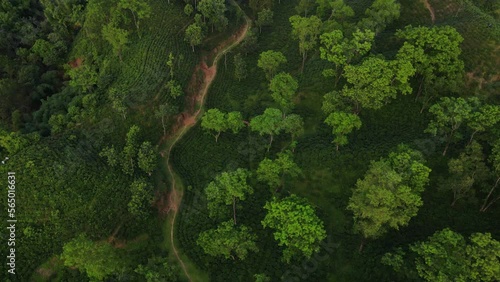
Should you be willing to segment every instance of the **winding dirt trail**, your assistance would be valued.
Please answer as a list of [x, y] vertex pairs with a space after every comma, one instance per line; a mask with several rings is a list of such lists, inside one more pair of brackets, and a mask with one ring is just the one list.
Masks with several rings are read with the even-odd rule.
[[[175, 231], [174, 233], [176, 219], [183, 196], [183, 185], [176, 182], [177, 175], [174, 170], [170, 160], [172, 150], [177, 143], [184, 135], [184, 134], [198, 122], [203, 112], [204, 105], [208, 91], [217, 73], [217, 64], [220, 58], [231, 49], [238, 45], [246, 36], [248, 31], [251, 27], [251, 20], [245, 15], [245, 24], [234, 34], [211, 52], [209, 56], [214, 56], [212, 66], [208, 67], [206, 62], [207, 58], [202, 58], [200, 63], [194, 70], [192, 81], [197, 81], [200, 69], [203, 73], [203, 81], [189, 98], [192, 105], [187, 104], [187, 109], [182, 113], [179, 116], [169, 135], [169, 138], [165, 140], [168, 145], [167, 150], [161, 153], [166, 160], [171, 190], [168, 200], [168, 207], [170, 230], [170, 241], [171, 247], [176, 258], [181, 266], [184, 273], [188, 280], [192, 282], [193, 280], [186, 266], [179, 253], [174, 241]], [[238, 5], [232, 1], [232, 4], [240, 9]], [[199, 108], [195, 111], [195, 107]]]
[[435, 15], [433, 7], [430, 5], [429, 0], [421, 0], [426, 8], [427, 8], [430, 14], [431, 19], [433, 24], [435, 23]]

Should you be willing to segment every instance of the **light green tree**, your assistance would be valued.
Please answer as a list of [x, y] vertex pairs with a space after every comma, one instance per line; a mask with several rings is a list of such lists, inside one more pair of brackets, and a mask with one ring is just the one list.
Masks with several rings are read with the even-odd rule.
[[109, 23], [103, 27], [102, 32], [103, 38], [109, 42], [112, 45], [114, 53], [119, 56], [120, 60], [121, 62], [122, 60], [122, 52], [125, 46], [128, 42], [128, 38], [129, 32], [126, 30], [116, 27], [113, 23]]
[[235, 256], [241, 260], [244, 260], [247, 256], [249, 252], [257, 252], [258, 250], [255, 242], [258, 237], [250, 232], [252, 231], [248, 227], [241, 225], [237, 227], [231, 220], [219, 224], [218, 229], [214, 229], [202, 232], [197, 239], [197, 244], [202, 247], [206, 254], [213, 256], [222, 256], [227, 259], [229, 258], [236, 259]]
[[130, 186], [131, 199], [128, 204], [128, 211], [134, 216], [138, 219], [142, 220], [146, 219], [149, 214], [149, 209], [151, 206], [153, 199], [153, 188], [151, 184], [144, 179], [141, 178], [133, 181]]
[[359, 129], [362, 124], [361, 119], [357, 115], [344, 112], [334, 112], [329, 115], [325, 121], [326, 124], [332, 126], [333, 128], [332, 132], [335, 137], [333, 141], [336, 145], [336, 149], [338, 152], [340, 146], [346, 145], [348, 142], [347, 135], [355, 129]]
[[275, 198], [271, 201], [266, 203], [264, 207], [267, 213], [262, 223], [264, 227], [274, 229], [274, 237], [280, 246], [285, 246], [283, 257], [286, 262], [290, 262], [292, 257], [303, 256], [310, 258], [315, 252], [319, 251], [321, 241], [326, 238], [326, 233], [323, 222], [315, 213], [314, 210], [305, 200], [293, 195], [281, 200]]
[[490, 104], [480, 105], [480, 108], [470, 114], [467, 124], [468, 127], [473, 130], [469, 142], [470, 145], [476, 133], [484, 132], [491, 128], [500, 122], [500, 106]]
[[124, 266], [116, 250], [111, 245], [106, 242], [97, 243], [92, 241], [82, 234], [64, 245], [61, 257], [65, 266], [71, 267], [75, 267], [86, 273], [89, 278], [96, 280], [103, 280], [110, 275], [122, 270]]
[[271, 108], [267, 108], [264, 113], [251, 119], [250, 124], [250, 129], [253, 131], [257, 131], [261, 135], [270, 135], [270, 142], [268, 146], [268, 151], [272, 144], [274, 136], [279, 134], [283, 129], [283, 123], [282, 125], [283, 117], [283, 113], [279, 109]]
[[299, 40], [299, 51], [303, 58], [302, 61], [301, 71], [303, 71], [308, 52], [316, 47], [322, 23], [320, 19], [316, 16], [306, 17], [302, 17], [297, 15], [293, 15], [289, 20], [292, 26], [292, 34], [293, 38]]
[[375, 239], [383, 235], [390, 229], [398, 229], [403, 226], [407, 225], [411, 218], [415, 216], [423, 203], [420, 195], [423, 191], [425, 186], [429, 180], [429, 174], [431, 170], [423, 164], [423, 159], [421, 154], [408, 148], [402, 145], [396, 151], [391, 153], [388, 158], [372, 162], [364, 178], [358, 180], [351, 196], [347, 209], [354, 213], [354, 230], [362, 234], [363, 240], [360, 246], [361, 253], [365, 239]]
[[191, 45], [193, 53], [195, 51], [194, 47], [200, 45], [203, 39], [203, 35], [202, 28], [198, 25], [199, 24], [193, 23], [186, 28], [185, 35], [185, 41], [186, 41]]
[[316, 0], [317, 8], [316, 12], [318, 17], [322, 18], [325, 16], [329, 16], [328, 20], [334, 20], [339, 22], [344, 21], [349, 18], [354, 16], [354, 12], [352, 8], [344, 3], [344, 0]]
[[269, 89], [272, 91], [271, 95], [275, 102], [279, 104], [283, 113], [288, 113], [292, 110], [294, 106], [293, 99], [297, 91], [298, 87], [298, 83], [290, 74], [286, 73], [280, 73], [273, 77], [269, 85]]
[[137, 29], [139, 37], [141, 37], [141, 34], [139, 29], [140, 27], [140, 21], [142, 20], [150, 17], [152, 12], [151, 8], [147, 2], [146, 0], [120, 0], [118, 6], [119, 8], [130, 11], [132, 15], [134, 23]]
[[233, 216], [234, 224], [237, 224], [236, 215], [236, 204], [237, 200], [244, 201], [248, 194], [253, 194], [253, 188], [247, 183], [247, 179], [249, 176], [249, 171], [240, 168], [231, 172], [224, 172], [219, 175], [206, 187], [205, 192], [207, 196], [208, 204], [208, 208], [211, 216], [217, 216], [222, 205], [232, 205], [233, 209]]
[[291, 151], [286, 151], [277, 154], [277, 158], [273, 160], [266, 158], [260, 162], [257, 171], [257, 178], [259, 181], [267, 183], [272, 189], [277, 189], [284, 186], [285, 180], [285, 176], [293, 177], [297, 177], [301, 174], [301, 170], [298, 166], [293, 159], [293, 155]]
[[268, 80], [271, 80], [274, 75], [275, 75], [277, 70], [281, 64], [288, 62], [286, 58], [281, 52], [277, 51], [269, 50], [270, 51], [265, 51], [260, 54], [258, 62], [258, 67], [262, 69], [265, 73]]
[[150, 142], [147, 141], [142, 143], [139, 149], [138, 154], [138, 164], [139, 168], [150, 175], [152, 174], [152, 173], [156, 168], [158, 164], [158, 158], [157, 154], [156, 149]]
[[221, 133], [230, 130], [236, 134], [244, 127], [243, 118], [240, 112], [236, 112], [224, 113], [217, 109], [209, 109], [202, 117], [201, 127], [206, 130], [215, 131], [216, 133], [214, 136], [217, 142], [219, 137]]
[[283, 120], [282, 126], [285, 133], [291, 134], [292, 140], [292, 144], [296, 138], [304, 133], [304, 124], [303, 120], [301, 116], [296, 114], [291, 114], [286, 116]]
[[463, 98], [447, 97], [443, 97], [437, 103], [430, 107], [429, 111], [433, 116], [433, 118], [425, 131], [435, 136], [438, 135], [443, 136], [446, 140], [446, 145], [442, 155], [445, 155], [451, 143], [461, 139], [462, 135], [458, 130], [462, 125], [468, 121], [473, 110], [473, 105], [480, 101], [476, 98], [472, 98], [467, 100]]

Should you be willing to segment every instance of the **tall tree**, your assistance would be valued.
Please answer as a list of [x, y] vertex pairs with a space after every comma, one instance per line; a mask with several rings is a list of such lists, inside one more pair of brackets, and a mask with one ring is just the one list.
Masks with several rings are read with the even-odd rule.
[[217, 142], [218, 138], [222, 132], [226, 131], [231, 130], [236, 133], [244, 127], [243, 118], [240, 112], [236, 112], [224, 113], [217, 109], [209, 109], [202, 117], [201, 127], [207, 130], [215, 131], [216, 133], [214, 136]]
[[255, 23], [258, 28], [259, 28], [259, 33], [261, 33], [262, 29], [262, 27], [272, 25], [273, 21], [273, 12], [269, 9], [264, 9], [258, 13], [257, 19]]
[[249, 0], [249, 5], [252, 10], [253, 10], [254, 14], [255, 15], [256, 15], [261, 11], [264, 9], [271, 9], [273, 5], [273, 0]]
[[140, 25], [140, 21], [144, 19], [149, 18], [152, 12], [151, 8], [147, 2], [146, 0], [120, 0], [118, 6], [119, 8], [130, 11], [133, 17], [134, 23], [137, 29], [139, 37], [141, 37], [140, 30], [139, 31]]
[[476, 111], [472, 112], [468, 119], [467, 126], [473, 130], [469, 141], [469, 145], [471, 143], [475, 135], [475, 134], [486, 131], [494, 126], [500, 122], [500, 106], [498, 105], [485, 104], [480, 106]]
[[317, 16], [305, 17], [294, 15], [289, 20], [292, 26], [292, 34], [293, 38], [299, 40], [299, 49], [300, 53], [303, 57], [301, 70], [303, 71], [305, 62], [307, 57], [307, 53], [315, 48], [321, 28], [322, 22]]
[[446, 145], [442, 155], [445, 156], [450, 143], [459, 140], [463, 137], [458, 130], [461, 126], [464, 123], [469, 119], [473, 109], [473, 105], [480, 101], [476, 98], [472, 98], [467, 100], [462, 98], [447, 97], [443, 97], [428, 110], [434, 117], [429, 124], [427, 129], [425, 131], [435, 136], [438, 135], [445, 137], [446, 141]]
[[[429, 180], [428, 177], [431, 170], [423, 164], [423, 157], [419, 152], [412, 150], [405, 146], [400, 145], [396, 151], [391, 153], [388, 158], [372, 162], [364, 178], [357, 181], [356, 186], [350, 199], [347, 209], [354, 213], [354, 229], [362, 234], [365, 239], [375, 239], [386, 233], [391, 228], [398, 229], [403, 226], [407, 225], [411, 218], [417, 214], [419, 208], [423, 203], [420, 196]], [[360, 246], [360, 251], [363, 249], [364, 239]]]
[[275, 102], [279, 104], [282, 110], [285, 114], [290, 112], [294, 106], [293, 99], [297, 91], [298, 87], [298, 83], [290, 74], [282, 72], [284, 73], [280, 73], [273, 77], [269, 85], [269, 89], [270, 89], [272, 93], [271, 95]]
[[282, 122], [283, 118], [283, 113], [278, 109], [271, 108], [267, 108], [264, 113], [251, 119], [250, 123], [250, 127], [252, 131], [257, 131], [261, 135], [266, 135], [264, 134], [270, 135], [270, 142], [268, 146], [268, 152], [272, 143], [274, 136], [279, 134], [283, 128]]
[[178, 108], [172, 105], [165, 103], [165, 104], [158, 105], [160, 106], [155, 110], [155, 114], [154, 112], [156, 118], [160, 118], [161, 120], [163, 131], [163, 135], [166, 135], [166, 119], [169, 117], [174, 115], [178, 113]]
[[450, 92], [457, 93], [462, 89], [464, 73], [464, 63], [460, 58], [461, 50], [460, 45], [463, 40], [462, 36], [451, 26], [417, 27], [407, 26], [405, 29], [396, 31], [396, 36], [405, 40], [404, 44], [398, 52], [397, 57], [399, 59], [409, 61], [416, 69], [417, 78], [419, 81], [419, 86], [416, 98], [417, 100], [422, 94], [423, 110], [430, 101], [440, 94]]
[[224, 0], [201, 0], [198, 5], [198, 9], [203, 16], [206, 21], [207, 18], [212, 27], [212, 33], [214, 30], [214, 26], [217, 30], [221, 31], [227, 27], [228, 23], [228, 19], [224, 16], [227, 9], [226, 5]]
[[326, 233], [323, 222], [315, 213], [314, 209], [304, 200], [294, 195], [292, 195], [281, 200], [275, 198], [264, 206], [267, 212], [262, 224], [266, 229], [268, 227], [274, 229], [274, 237], [280, 246], [286, 246], [283, 254], [285, 262], [290, 262], [292, 257], [303, 256], [310, 258], [315, 252], [319, 251], [321, 241], [326, 238]]
[[333, 127], [333, 133], [335, 137], [333, 141], [336, 145], [336, 150], [338, 151], [340, 146], [346, 145], [348, 143], [347, 134], [351, 133], [355, 129], [359, 129], [362, 124], [361, 120], [358, 115], [342, 112], [334, 112], [329, 115], [325, 121], [325, 123]]
[[186, 28], [185, 35], [185, 41], [186, 41], [191, 45], [193, 53], [195, 51], [194, 47], [200, 45], [203, 39], [203, 34], [202, 29], [198, 24], [194, 23], [193, 23]]
[[286, 58], [281, 52], [277, 51], [269, 50], [270, 51], [265, 51], [260, 54], [258, 62], [258, 67], [262, 69], [265, 73], [268, 80], [272, 79], [276, 73], [276, 72], [280, 65], [287, 62]]
[[490, 161], [492, 165], [492, 171], [495, 181], [484, 200], [480, 210], [481, 212], [485, 212], [490, 207], [497, 201], [500, 200], [500, 194], [493, 198], [495, 190], [499, 185], [500, 183], [500, 141], [497, 141], [493, 146], [491, 155], [490, 156]]
[[140, 128], [134, 124], [129, 130], [127, 134], [125, 147], [122, 152], [122, 168], [124, 173], [131, 175], [133, 175], [135, 166], [135, 159], [137, 155], [139, 147], [139, 136]]
[[134, 271], [135, 272], [140, 275], [144, 278], [146, 282], [154, 282], [163, 281], [172, 282], [176, 282], [180, 281], [179, 274], [178, 276], [179, 270], [174, 264], [170, 263], [167, 257], [154, 256], [147, 259], [147, 264], [143, 265], [143, 264], [138, 265]]
[[284, 186], [285, 180], [285, 176], [293, 177], [297, 177], [301, 172], [301, 170], [295, 162], [294, 163], [292, 152], [290, 151], [286, 151], [277, 154], [277, 158], [273, 160], [266, 158], [260, 162], [257, 171], [257, 178], [259, 181], [266, 182], [271, 188], [276, 189]]
[[375, 0], [369, 8], [365, 12], [366, 18], [363, 18], [359, 24], [361, 28], [369, 29], [375, 32], [375, 34], [379, 34], [381, 32], [391, 23], [395, 20], [399, 18], [400, 14], [400, 4], [395, 1], [397, 0]]
[[292, 142], [299, 136], [303, 134], [304, 130], [304, 124], [303, 120], [301, 116], [296, 114], [290, 114], [285, 117], [283, 121], [283, 130], [287, 133], [291, 134], [292, 140]]
[[249, 175], [249, 171], [240, 168], [231, 172], [224, 172], [219, 175], [206, 187], [205, 192], [207, 196], [209, 212], [211, 216], [216, 216], [220, 210], [221, 205], [232, 205], [233, 209], [233, 216], [234, 224], [237, 224], [236, 215], [236, 201], [239, 200], [241, 201], [246, 199], [247, 194], [253, 194], [253, 188], [247, 184], [247, 179]]
[[466, 147], [465, 151], [460, 154], [458, 158], [451, 159], [448, 164], [450, 176], [443, 184], [443, 189], [450, 190], [453, 192], [453, 198], [451, 206], [455, 205], [457, 201], [464, 198], [473, 196], [475, 192], [474, 186], [481, 185], [489, 175], [489, 171], [485, 163], [485, 157], [482, 151], [482, 146], [474, 140], [473, 142]]
[[295, 9], [296, 10], [298, 14], [304, 14], [304, 17], [307, 17], [309, 11], [314, 7], [315, 1], [313, 0], [299, 0], [299, 2]]
[[257, 252], [258, 250], [255, 242], [258, 237], [250, 232], [252, 231], [247, 227], [243, 225], [236, 227], [234, 223], [230, 221], [227, 221], [220, 224], [216, 229], [212, 229], [201, 233], [197, 240], [197, 244], [202, 247], [206, 254], [213, 256], [222, 256], [227, 259], [230, 258], [235, 259], [235, 256], [241, 260], [245, 259], [250, 251]]
[[318, 5], [316, 12], [318, 17], [322, 18], [325, 16], [329, 16], [328, 20], [344, 21], [348, 18], [353, 17], [355, 13], [352, 8], [344, 3], [344, 0], [315, 0]]
[[108, 276], [121, 270], [124, 266], [122, 261], [116, 250], [111, 245], [106, 242], [99, 243], [93, 242], [81, 233], [80, 235], [64, 245], [61, 257], [65, 266], [71, 267], [75, 267], [86, 273], [90, 279], [102, 280]]
[[151, 184], [144, 179], [140, 178], [140, 179], [135, 180], [131, 183], [130, 188], [131, 198], [128, 204], [128, 211], [139, 220], [144, 220], [148, 217], [152, 202], [154, 198], [153, 195], [153, 188]]
[[138, 164], [139, 168], [150, 175], [152, 174], [152, 173], [156, 168], [158, 164], [158, 158], [156, 150], [150, 142], [147, 141], [142, 143], [139, 149], [138, 154]]

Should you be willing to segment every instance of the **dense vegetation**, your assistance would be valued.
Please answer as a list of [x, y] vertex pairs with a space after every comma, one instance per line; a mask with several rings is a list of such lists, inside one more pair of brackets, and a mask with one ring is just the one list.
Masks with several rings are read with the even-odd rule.
[[[7, 172], [16, 172], [16, 275], [8, 274], [9, 264], [2, 264], [0, 277], [4, 281], [181, 281], [189, 280], [232, 281], [499, 281], [500, 275], [500, 100], [498, 82], [500, 23], [500, 1], [440, 0], [417, 1], [403, 0], [295, 0], [291, 1], [259, 0], [230, 1], [216, 0], [11, 0], [0, 3], [0, 170], [2, 187], [13, 185]], [[180, 193], [182, 200], [174, 227], [170, 227], [164, 213], [178, 208], [171, 201]], [[2, 189], [1, 208], [8, 217], [8, 189]], [[188, 131], [177, 132], [186, 129], [200, 107], [200, 120]], [[240, 34], [245, 39], [226, 52]], [[197, 96], [209, 85], [206, 101]], [[9, 251], [5, 245], [0, 252], [5, 259]], [[215, 74], [212, 86], [204, 79]], [[216, 72], [209, 67], [219, 59]]]

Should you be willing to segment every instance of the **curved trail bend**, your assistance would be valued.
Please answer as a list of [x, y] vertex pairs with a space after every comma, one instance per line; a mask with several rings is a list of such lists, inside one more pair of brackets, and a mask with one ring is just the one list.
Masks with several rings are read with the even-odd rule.
[[[180, 255], [175, 243], [174, 237], [175, 233], [174, 231], [176, 218], [183, 195], [183, 189], [182, 185], [177, 185], [176, 180], [177, 176], [170, 161], [171, 152], [173, 148], [186, 132], [198, 122], [203, 111], [206, 96], [211, 85], [217, 74], [217, 64], [220, 58], [231, 49], [238, 45], [246, 36], [248, 31], [251, 27], [251, 20], [245, 15], [245, 24], [234, 34], [220, 46], [213, 50], [210, 54], [215, 54], [212, 66], [208, 68], [203, 57], [200, 63], [195, 69], [193, 77], [197, 77], [197, 71], [201, 69], [204, 74], [203, 81], [198, 90], [193, 93], [193, 103], [199, 102], [199, 108], [194, 113], [188, 109], [182, 113], [174, 127], [167, 142], [168, 146], [166, 151], [162, 156], [166, 157], [166, 162], [171, 183], [170, 182], [171, 191], [169, 197], [169, 205], [170, 243], [175, 256], [181, 266], [184, 273], [188, 280], [192, 282], [193, 280], [190, 275], [185, 264]], [[235, 2], [231, 3], [239, 8]]]

